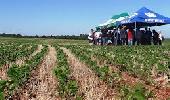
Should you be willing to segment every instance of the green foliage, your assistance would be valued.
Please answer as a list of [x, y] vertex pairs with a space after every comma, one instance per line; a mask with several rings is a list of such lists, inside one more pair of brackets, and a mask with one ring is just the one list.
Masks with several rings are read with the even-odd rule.
[[71, 50], [81, 61], [86, 63], [88, 67], [94, 71], [98, 77], [109, 85], [112, 86], [114, 85], [114, 82], [112, 81], [119, 81], [120, 77], [118, 74], [114, 74], [114, 72], [111, 73], [113, 74], [109, 73], [109, 67], [107, 66], [98, 66], [96, 61], [91, 60], [91, 52], [87, 52], [87, 50], [85, 49], [81, 49], [81, 47], [79, 46], [65, 46], [69, 49], [71, 49]]
[[[0, 45], [0, 67], [3, 65], [9, 63], [7, 62], [12, 62], [16, 61], [16, 60], [21, 58], [23, 57], [27, 57], [34, 52], [37, 47], [37, 45], [26, 44], [18, 43], [13, 44], [15, 43], [3, 43], [1, 44]], [[32, 46], [31, 47], [31, 48], [28, 47]]]
[[5, 100], [3, 93], [4, 92], [0, 92], [0, 100]]
[[75, 96], [78, 90], [77, 82], [75, 80], [71, 80], [67, 82], [68, 95], [69, 93], [71, 96]]
[[[168, 75], [170, 70], [169, 67], [170, 56], [169, 58], [170, 51], [170, 47], [168, 44], [165, 48], [165, 46], [138, 46], [134, 47], [122, 46], [113, 47], [109, 46], [102, 46], [104, 47], [96, 46], [65, 46], [67, 47], [73, 51], [77, 56], [81, 54], [81, 57], [79, 58], [90, 59], [91, 57], [91, 56], [98, 59], [100, 62], [107, 65], [110, 64], [117, 66], [117, 68], [121, 71], [127, 71], [132, 75], [136, 77], [138, 77], [144, 80], [148, 79], [147, 81], [151, 83], [152, 82], [151, 77], [153, 68], [155, 67], [157, 73], [164, 73]], [[86, 60], [85, 62], [91, 62]], [[75, 49], [76, 47], [76, 50], [72, 50]]]
[[108, 66], [103, 66], [105, 67], [98, 68], [98, 73], [99, 77], [103, 80], [107, 80], [106, 79], [109, 74], [109, 70]]
[[56, 45], [57, 55], [57, 59], [58, 61], [57, 66], [54, 71], [56, 76], [57, 77], [59, 81], [59, 85], [58, 87], [60, 96], [63, 98], [70, 99], [70, 97], [74, 97], [76, 98], [77, 96], [78, 86], [76, 81], [70, 77], [70, 73], [69, 66], [67, 61], [67, 57], [63, 51], [64, 50], [62, 50], [57, 46]]
[[44, 56], [44, 55], [47, 51], [48, 50], [47, 46], [43, 46], [45, 47], [41, 50], [41, 52], [32, 57], [29, 61], [28, 59], [25, 64], [21, 66], [18, 66], [14, 64], [10, 67], [7, 73], [9, 78], [10, 78], [10, 81], [6, 81], [6, 84], [9, 84], [5, 86], [7, 87], [6, 88], [9, 94], [10, 95], [18, 86], [23, 85], [24, 82], [27, 81], [28, 77], [29, 77], [30, 73], [33, 69], [37, 67], [37, 66], [40, 62]]
[[[135, 77], [140, 77], [138, 78], [142, 79], [151, 84], [155, 83], [151, 76], [153, 68], [155, 67], [156, 73], [154, 74], [160, 73], [164, 73], [168, 75], [170, 70], [169, 67], [169, 63], [170, 59], [169, 55], [170, 51], [170, 47], [169, 46], [163, 47], [165, 46], [142, 46], [130, 47], [126, 46], [116, 47], [108, 47], [102, 46], [104, 47], [96, 46], [86, 46], [71, 45], [67, 46], [64, 46], [69, 49], [82, 61], [88, 65], [88, 67], [92, 69], [99, 77], [101, 79], [108, 84], [113, 87], [117, 87], [123, 91], [122, 93], [124, 98], [129, 98], [129, 100], [134, 99], [140, 100], [144, 100], [153, 95], [150, 91], [146, 91], [146, 89], [144, 88], [140, 88], [143, 86], [132, 87], [134, 88], [128, 87], [120, 87], [119, 81], [121, 80], [121, 75], [120, 77], [119, 72], [109, 72], [109, 68], [107, 66], [112, 65], [113, 65], [118, 68], [120, 72], [124, 71], [129, 73]], [[96, 61], [98, 60], [102, 65], [100, 66], [98, 66]], [[107, 65], [105, 66], [101, 66], [103, 65]]]
[[132, 88], [129, 88], [129, 87], [125, 85], [124, 87], [123, 85], [120, 91], [122, 95], [122, 97], [121, 98], [125, 100], [146, 100], [148, 98], [152, 97], [152, 93], [148, 91], [146, 91], [144, 87], [142, 85], [138, 84]]
[[80, 96], [78, 96], [77, 95], [76, 100], [82, 100], [84, 99]]
[[3, 92], [6, 86], [7, 82], [8, 81], [2, 80], [0, 80], [0, 92]]

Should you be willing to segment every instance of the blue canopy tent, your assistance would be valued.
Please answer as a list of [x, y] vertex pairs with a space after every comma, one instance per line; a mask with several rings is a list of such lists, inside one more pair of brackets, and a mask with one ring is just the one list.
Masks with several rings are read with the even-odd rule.
[[150, 10], [145, 7], [143, 7], [140, 9], [131, 16], [121, 21], [119, 21], [118, 20], [117, 25], [122, 25], [134, 27], [136, 28], [137, 27], [154, 26], [159, 26], [167, 24], [170, 24], [170, 18], [164, 16], [154, 12]]

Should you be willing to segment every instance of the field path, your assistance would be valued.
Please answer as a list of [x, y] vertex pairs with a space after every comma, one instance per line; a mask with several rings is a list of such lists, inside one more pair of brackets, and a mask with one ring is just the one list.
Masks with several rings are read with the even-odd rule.
[[[14, 62], [10, 62], [10, 63], [5, 65], [0, 68], [0, 80], [7, 80], [8, 79], [7, 74], [7, 72], [12, 65], [13, 64], [15, 64], [19, 66], [23, 65], [25, 62], [26, 58], [22, 57], [24, 58], [19, 59]], [[38, 53], [42, 51], [40, 50], [44, 48], [43, 47], [42, 45], [38, 45], [38, 46], [37, 50], [33, 52], [34, 53], [30, 55], [29, 58], [30, 59]]]
[[56, 93], [57, 93], [56, 89], [58, 84], [56, 78], [53, 73], [53, 68], [55, 67], [56, 63], [56, 51], [54, 47], [49, 46], [49, 51], [47, 55], [45, 57], [43, 61], [36, 70], [33, 71], [30, 78], [27, 83], [26, 83], [24, 87], [23, 87], [19, 90], [17, 92], [13, 98], [19, 100], [60, 100]]
[[98, 77], [84, 64], [79, 61], [70, 51], [71, 50], [69, 50], [65, 48], [60, 48], [63, 49], [64, 53], [66, 53], [67, 56], [68, 54], [68, 61], [71, 66], [70, 67], [73, 77], [74, 76], [80, 87], [79, 92], [82, 92], [84, 95], [84, 99], [87, 100], [118, 100], [114, 98], [116, 98], [116, 94], [114, 90], [109, 88], [104, 82], [100, 81]]

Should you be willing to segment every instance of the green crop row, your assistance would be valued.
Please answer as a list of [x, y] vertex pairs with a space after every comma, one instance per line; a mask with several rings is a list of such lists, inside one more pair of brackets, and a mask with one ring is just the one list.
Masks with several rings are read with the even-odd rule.
[[155, 75], [162, 74], [160, 75], [165, 74], [169, 76], [170, 74], [170, 58], [168, 54], [166, 54], [170, 51], [170, 47], [164, 47], [152, 46], [134, 47], [125, 47], [127, 46], [119, 47], [101, 47], [93, 46], [95, 47], [87, 46], [82, 46], [78, 48], [81, 48], [87, 52], [88, 53], [89, 53], [100, 61], [107, 64], [111, 64], [117, 66], [118, 66], [121, 71], [126, 71], [130, 73], [135, 77], [138, 77], [149, 82], [154, 83], [155, 83], [151, 77], [154, 73]]
[[54, 71], [57, 78], [59, 82], [58, 88], [59, 94], [62, 98], [68, 99], [75, 98], [77, 99], [80, 98], [77, 94], [78, 89], [78, 85], [74, 78], [70, 76], [71, 72], [70, 74], [69, 64], [68, 63], [66, 54], [64, 53], [62, 49], [61, 49], [57, 46], [56, 45], [57, 55], [57, 66]]
[[[130, 87], [125, 84], [123, 84], [119, 81], [121, 81], [121, 77], [120, 73], [112, 72], [114, 71], [110, 72], [108, 67], [107, 65], [105, 66], [98, 66], [96, 61], [91, 60], [91, 56], [92, 56], [91, 52], [90, 52], [84, 48], [83, 47], [83, 50], [81, 46], [65, 46], [69, 49], [82, 61], [86, 63], [96, 74], [98, 77], [108, 84], [108, 86], [110, 86], [114, 88], [116, 87], [121, 93], [120, 95], [121, 99], [125, 99], [129, 98], [132, 99], [136, 99], [138, 100], [138, 98], [146, 98], [144, 99], [151, 97], [151, 92], [148, 92], [148, 90], [146, 90], [141, 84], [139, 88], [137, 83], [136, 86], [132, 87]], [[135, 91], [139, 91], [138, 93], [133, 92]], [[133, 89], [134, 91], [132, 91]]]
[[75, 48], [74, 46], [70, 47], [72, 46], [67, 46], [68, 49], [72, 49], [71, 50], [81, 61], [86, 63], [92, 70], [96, 72], [96, 75], [100, 77], [101, 79], [106, 81], [108, 77], [109, 78], [110, 77], [109, 74], [109, 70], [108, 66], [99, 67], [97, 64], [97, 62], [91, 60], [91, 56], [89, 55], [90, 54], [83, 51], [79, 50], [81, 49]]
[[37, 45], [23, 44], [24, 45], [19, 44], [15, 43], [17, 44], [7, 44], [9, 45], [5, 44], [1, 44], [0, 47], [0, 67], [5, 64], [7, 64], [7, 63], [16, 61], [16, 60], [21, 58], [23, 57], [27, 57], [32, 53], [35, 51], [38, 46]]
[[[41, 52], [40, 52], [34, 56], [29, 60], [27, 60], [25, 64], [21, 66], [18, 66], [14, 64], [10, 68], [7, 73], [9, 78], [9, 80], [1, 80], [0, 83], [0, 95], [2, 95], [0, 99], [1, 100], [9, 98], [13, 93], [13, 91], [19, 87], [20, 86], [21, 86], [28, 80], [32, 70], [34, 70], [42, 60], [44, 56], [48, 49], [47, 45], [46, 47], [45, 45], [44, 47]], [[5, 95], [5, 97], [2, 96]]]

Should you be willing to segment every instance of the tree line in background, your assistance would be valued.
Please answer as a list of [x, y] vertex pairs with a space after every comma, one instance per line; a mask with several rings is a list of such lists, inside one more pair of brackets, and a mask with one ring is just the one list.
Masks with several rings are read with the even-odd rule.
[[37, 36], [39, 35], [33, 36], [23, 36], [20, 34], [10, 34], [2, 33], [1, 35], [0, 33], [0, 37], [7, 37], [20, 38], [45, 38], [58, 39], [69, 39], [82, 40], [87, 40], [88, 39], [88, 35], [86, 34], [80, 34], [79, 36], [73, 35], [60, 35], [52, 36], [54, 35], [47, 36], [49, 35]]

